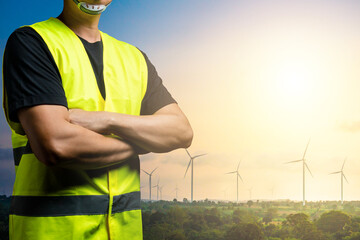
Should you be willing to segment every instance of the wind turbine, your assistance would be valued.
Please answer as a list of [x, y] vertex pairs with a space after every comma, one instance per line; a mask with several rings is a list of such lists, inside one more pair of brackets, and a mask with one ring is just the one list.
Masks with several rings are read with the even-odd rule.
[[274, 191], [275, 187], [274, 186], [270, 189], [269, 189], [271, 192], [271, 197], [273, 201], [274, 199]]
[[162, 200], [162, 190], [164, 186], [163, 184], [160, 188], [159, 186], [160, 196], [160, 200]]
[[237, 187], [237, 203], [238, 201], [238, 179], [240, 178], [241, 181], [243, 182], [243, 181], [238, 171], [239, 169], [239, 165], [240, 167], [241, 159], [238, 164], [237, 169], [236, 171], [225, 173], [228, 174], [236, 173]]
[[304, 153], [302, 159], [293, 161], [287, 162], [285, 164], [298, 162], [302, 162], [303, 164], [303, 206], [305, 206], [305, 167], [308, 170], [312, 177], [313, 177], [313, 175], [310, 170], [307, 164], [305, 159], [305, 155], [307, 151], [308, 146], [310, 142], [310, 138], [308, 142]]
[[157, 167], [150, 173], [149, 173], [142, 169], [142, 171], [146, 173], [148, 176], [149, 174], [149, 200], [151, 203], [151, 187], [152, 189], [151, 184], [151, 178], [153, 173], [157, 168]]
[[184, 175], [184, 179], [191, 164], [191, 202], [193, 202], [193, 163], [194, 159], [204, 155], [205, 155], [207, 154], [203, 154], [197, 155], [193, 157], [190, 154], [187, 149], [185, 149], [187, 153], [190, 158], [190, 160], [185, 173]]
[[178, 200], [178, 193], [179, 189], [177, 184], [176, 183], [176, 187], [173, 192], [175, 191], [176, 193], [176, 200]]
[[336, 174], [340, 173], [341, 175], [340, 174], [341, 178], [341, 204], [343, 204], [343, 181], [344, 177], [347, 183], [348, 181], [345, 176], [343, 172], [343, 170], [346, 160], [346, 158], [345, 158], [341, 169], [340, 171], [331, 173], [329, 174]]
[[155, 188], [157, 189], [157, 202], [159, 199], [159, 180], [158, 178], [157, 184], [152, 187]]

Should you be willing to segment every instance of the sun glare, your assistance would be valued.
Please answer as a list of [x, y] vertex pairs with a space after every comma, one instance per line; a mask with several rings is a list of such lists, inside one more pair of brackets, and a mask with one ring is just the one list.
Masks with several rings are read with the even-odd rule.
[[279, 67], [279, 68], [275, 75], [276, 91], [279, 97], [287, 101], [293, 101], [297, 102], [300, 98], [304, 100], [309, 98], [312, 92], [312, 87], [314, 83], [314, 77], [312, 72], [310, 68], [305, 66], [301, 66], [300, 64], [296, 63], [291, 63]]

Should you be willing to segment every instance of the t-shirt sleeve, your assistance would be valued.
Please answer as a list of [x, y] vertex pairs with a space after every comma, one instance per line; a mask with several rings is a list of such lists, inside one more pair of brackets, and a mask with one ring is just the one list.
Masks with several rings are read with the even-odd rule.
[[22, 108], [45, 104], [56, 105], [62, 105], [67, 107], [67, 102], [64, 90], [61, 81], [61, 77], [55, 62], [46, 44], [39, 34], [35, 30], [30, 27], [25, 27], [15, 30], [9, 38], [4, 52], [3, 67], [4, 86], [7, 94], [9, 117], [11, 121], [18, 122], [17, 111]]
[[151, 115], [163, 107], [169, 104], [173, 103], [177, 103], [175, 99], [171, 95], [164, 85], [162, 80], [159, 76], [154, 66], [150, 61], [146, 55], [143, 51], [142, 53], [146, 61], [147, 66], [148, 70], [148, 78], [147, 89], [141, 105], [141, 115]]

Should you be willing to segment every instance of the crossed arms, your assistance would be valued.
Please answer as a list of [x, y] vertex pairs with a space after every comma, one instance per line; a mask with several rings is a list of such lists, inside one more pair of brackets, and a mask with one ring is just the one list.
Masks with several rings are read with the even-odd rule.
[[[28, 138], [33, 152], [40, 161], [49, 166], [55, 166], [68, 168], [85, 169], [91, 169], [104, 167], [119, 163], [128, 158], [134, 155], [149, 152], [168, 152], [177, 148], [185, 148], [189, 147], [192, 141], [193, 133], [190, 125], [186, 117], [176, 103], [173, 103], [163, 107], [152, 115], [140, 116], [135, 116], [117, 113], [105, 112], [97, 112], [85, 111], [77, 109], [68, 110], [64, 106], [56, 105], [39, 105], [27, 108], [19, 109], [18, 116]], [[109, 134], [115, 134], [121, 138], [119, 139], [103, 136]]]

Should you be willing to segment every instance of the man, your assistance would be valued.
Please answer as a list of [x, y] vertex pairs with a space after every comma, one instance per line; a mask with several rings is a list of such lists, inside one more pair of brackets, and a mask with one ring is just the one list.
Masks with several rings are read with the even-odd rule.
[[186, 117], [163, 85], [154, 68], [145, 55], [136, 48], [113, 38], [98, 30], [98, 25], [101, 14], [112, 0], [89, 0], [85, 3], [74, 0], [64, 0], [64, 9], [59, 17], [18, 29], [9, 38], [4, 55], [4, 108], [7, 119], [12, 131], [16, 176], [10, 213], [10, 239], [63, 239], [142, 239], [139, 175], [139, 160], [137, 155], [149, 152], [167, 152], [177, 148], [187, 148], [191, 143], [193, 133]]

